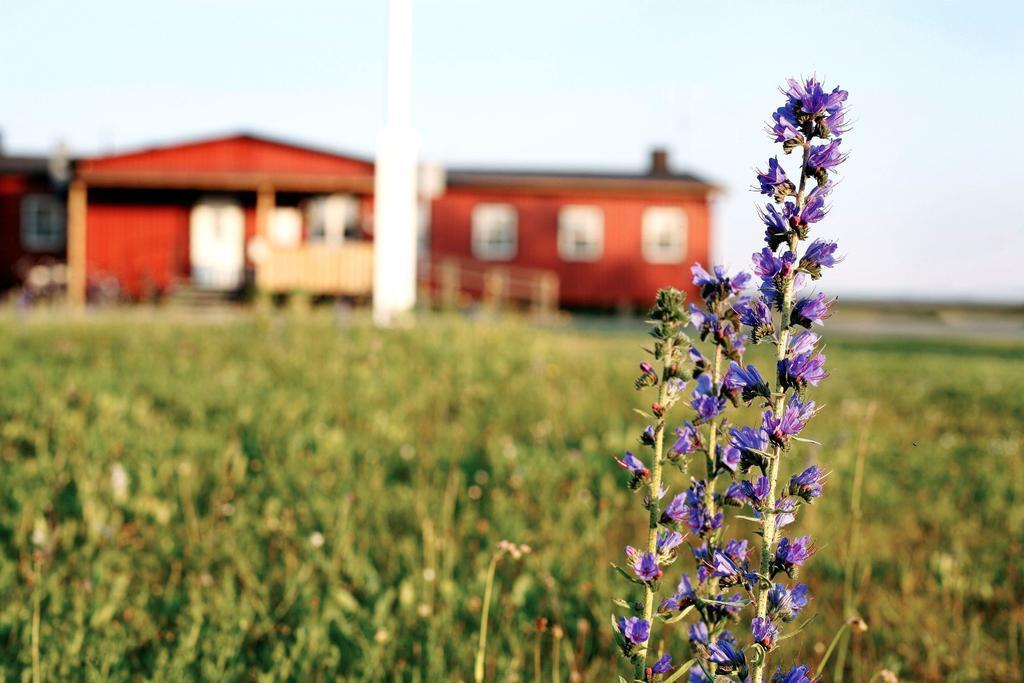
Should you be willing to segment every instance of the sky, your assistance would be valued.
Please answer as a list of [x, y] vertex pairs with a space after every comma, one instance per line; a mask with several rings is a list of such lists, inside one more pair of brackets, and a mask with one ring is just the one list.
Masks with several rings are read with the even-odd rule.
[[[692, 171], [726, 188], [714, 206], [714, 258], [735, 268], [746, 267], [761, 238], [752, 174], [781, 149], [764, 135], [764, 124], [782, 101], [778, 88], [787, 77], [814, 74], [848, 90], [854, 128], [843, 139], [851, 155], [841, 172], [830, 215], [815, 234], [837, 240], [846, 259], [823, 283], [823, 290], [850, 297], [1024, 301], [1024, 213], [1020, 199], [1024, 143], [1015, 121], [1024, 109], [1024, 2], [871, 1], [842, 3], [523, 0], [414, 0], [413, 120], [422, 141], [420, 158], [437, 164], [642, 171], [652, 146], [666, 146], [676, 169]], [[0, 129], [7, 152], [46, 153], [62, 140], [77, 154], [107, 153], [242, 129], [370, 156], [385, 112], [386, 1], [382, 0], [280, 1], [241, 0], [109, 1], [82, 3], [0, 0]]]

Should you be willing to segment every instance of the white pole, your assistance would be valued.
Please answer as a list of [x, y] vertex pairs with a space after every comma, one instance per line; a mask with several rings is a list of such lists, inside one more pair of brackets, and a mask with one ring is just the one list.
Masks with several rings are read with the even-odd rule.
[[415, 304], [416, 290], [417, 208], [416, 166], [418, 139], [411, 123], [412, 16], [410, 0], [389, 0], [389, 11], [386, 122], [378, 137], [375, 173], [373, 312], [377, 325], [391, 325], [408, 318]]

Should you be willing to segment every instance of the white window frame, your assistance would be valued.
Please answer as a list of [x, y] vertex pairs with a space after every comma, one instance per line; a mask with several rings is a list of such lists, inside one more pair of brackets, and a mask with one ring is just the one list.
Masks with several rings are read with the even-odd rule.
[[509, 261], [516, 257], [518, 246], [518, 216], [514, 205], [502, 203], [481, 203], [473, 207], [471, 218], [471, 244], [474, 257], [480, 260], [493, 261]]
[[[645, 261], [652, 264], [682, 264], [686, 259], [688, 247], [688, 215], [682, 207], [652, 206], [644, 209], [642, 217], [642, 254]], [[669, 230], [673, 230], [677, 236], [678, 243], [666, 242], [663, 238]]]
[[[23, 248], [31, 252], [47, 252], [60, 250], [66, 246], [66, 215], [64, 203], [60, 198], [46, 194], [29, 194], [22, 197], [20, 218], [21, 228], [20, 238]], [[49, 214], [49, 224], [45, 230], [41, 230], [40, 214], [44, 212]]]
[[[567, 205], [560, 208], [558, 218], [558, 253], [563, 260], [569, 262], [595, 262], [600, 260], [603, 254], [604, 240], [604, 214], [600, 207], [593, 205]], [[577, 238], [581, 236], [586, 239], [582, 242]]]

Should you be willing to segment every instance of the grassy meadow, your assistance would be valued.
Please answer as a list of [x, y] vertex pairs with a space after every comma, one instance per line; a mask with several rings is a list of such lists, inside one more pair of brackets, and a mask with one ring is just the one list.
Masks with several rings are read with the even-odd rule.
[[[220, 322], [115, 316], [76, 322], [3, 319], [0, 342], [0, 679], [59, 681], [471, 681], [486, 567], [501, 538], [531, 545], [531, 555], [499, 563], [486, 660], [489, 681], [534, 681], [538, 662], [544, 680], [612, 681], [618, 664], [608, 623], [613, 598], [627, 590], [608, 565], [644, 532], [642, 516], [613, 457], [637, 443], [640, 397], [631, 389], [644, 334], [532, 327], [524, 323], [428, 318], [413, 330], [379, 332], [364, 323], [317, 313], [243, 316]], [[797, 470], [812, 455], [832, 471], [825, 496], [801, 516], [798, 528], [814, 534], [821, 549], [805, 571], [817, 616], [801, 637], [785, 641], [774, 661], [815, 663], [851, 607], [864, 616], [870, 630], [852, 637], [841, 680], [864, 683], [883, 666], [909, 681], [1020, 681], [1024, 656], [1024, 343], [828, 337], [830, 380], [814, 396], [828, 406], [805, 433], [823, 444], [794, 447], [784, 468]], [[851, 517], [851, 493], [858, 452], [865, 461], [860, 524]], [[685, 622], [666, 630], [676, 657], [687, 656]], [[674, 492], [685, 487], [683, 474], [671, 473]], [[860, 552], [849, 562], [851, 538], [859, 538]], [[825, 680], [841, 679], [832, 666]]]

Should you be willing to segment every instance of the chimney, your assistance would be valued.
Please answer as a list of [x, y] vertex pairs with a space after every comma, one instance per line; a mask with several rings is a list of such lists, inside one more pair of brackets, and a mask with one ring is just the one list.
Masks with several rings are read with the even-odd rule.
[[650, 162], [649, 175], [654, 176], [670, 176], [671, 172], [669, 166], [669, 155], [668, 150], [662, 147], [656, 147], [651, 151]]

